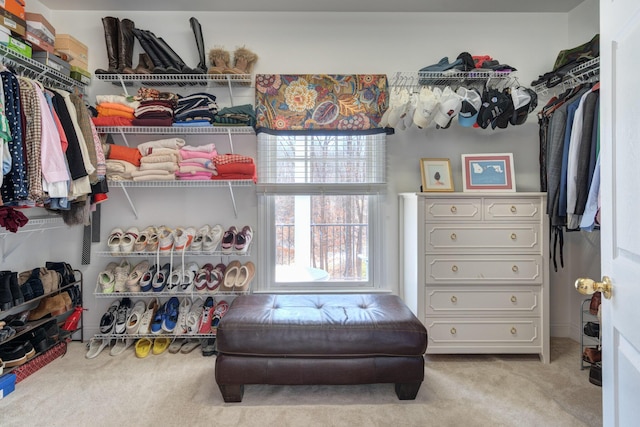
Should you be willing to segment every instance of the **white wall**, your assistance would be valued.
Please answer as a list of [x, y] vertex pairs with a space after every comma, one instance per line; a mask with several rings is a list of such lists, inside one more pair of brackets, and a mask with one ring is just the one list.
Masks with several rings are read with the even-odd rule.
[[[413, 71], [436, 62], [445, 55], [454, 60], [463, 50], [475, 54], [487, 54], [517, 68], [519, 83], [526, 85], [551, 68], [558, 52], [572, 44], [569, 37], [572, 14], [391, 13], [304, 13], [132, 12], [111, 15], [133, 20], [138, 28], [147, 29], [164, 38], [188, 65], [195, 65], [198, 61], [194, 38], [189, 25], [189, 17], [195, 16], [202, 25], [206, 50], [220, 45], [232, 51], [242, 44], [260, 55], [254, 73], [386, 73], [391, 79], [397, 71]], [[398, 262], [394, 255], [397, 251], [398, 210], [397, 193], [419, 191], [420, 181], [419, 157], [445, 157], [451, 159], [456, 190], [462, 191], [460, 154], [482, 152], [514, 152], [517, 190], [522, 191], [539, 191], [538, 142], [537, 119], [532, 115], [525, 125], [496, 131], [460, 128], [454, 124], [449, 130], [411, 128], [389, 137], [389, 183], [386, 238], [389, 252], [386, 284], [397, 293]], [[112, 226], [148, 225], [166, 223], [175, 225], [219, 222], [225, 225], [256, 224], [255, 195], [246, 189], [235, 195], [238, 205], [244, 207], [236, 220], [229, 210], [229, 196], [222, 190], [171, 191], [152, 189], [130, 189], [141, 217], [135, 219], [122, 192], [113, 188], [103, 208], [102, 243], [93, 245], [94, 251], [106, 250], [106, 238]], [[110, 13], [91, 12], [52, 11], [47, 15], [58, 32], [72, 34], [90, 47], [89, 62], [91, 71], [108, 66], [101, 19]], [[53, 232], [51, 241], [63, 246], [69, 262], [85, 271], [88, 334], [94, 333], [108, 300], [93, 300], [96, 274], [110, 260], [94, 256], [90, 266], [80, 266], [79, 242], [81, 230], [72, 230], [62, 237]], [[552, 282], [551, 321], [566, 331], [569, 320], [564, 314], [567, 309], [566, 296], [557, 299], [563, 304], [556, 304], [557, 285]], [[94, 102], [96, 94], [120, 92], [118, 87], [94, 80], [88, 91], [88, 102]], [[243, 154], [255, 152], [252, 140], [241, 139], [236, 145]], [[591, 8], [598, 3], [590, 0], [580, 14], [594, 16]], [[597, 22], [588, 21], [583, 31], [597, 33]], [[224, 91], [216, 91], [221, 107], [228, 101]], [[134, 64], [141, 49], [136, 41]], [[252, 102], [251, 93], [243, 93], [244, 100]], [[14, 255], [12, 262], [20, 263], [24, 260]], [[227, 144], [217, 137], [216, 144]]]

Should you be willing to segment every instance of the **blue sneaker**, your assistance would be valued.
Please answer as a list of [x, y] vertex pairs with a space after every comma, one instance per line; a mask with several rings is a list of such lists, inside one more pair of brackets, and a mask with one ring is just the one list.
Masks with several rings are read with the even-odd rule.
[[168, 333], [172, 333], [176, 326], [178, 318], [179, 308], [180, 303], [177, 297], [171, 297], [165, 304], [165, 313], [164, 318], [162, 324], [162, 329]]
[[160, 270], [156, 272], [152, 280], [152, 284], [153, 292], [160, 292], [164, 289], [169, 277], [171, 271], [170, 267], [170, 263], [165, 263]]
[[153, 334], [157, 334], [162, 332], [162, 326], [165, 315], [166, 303], [164, 303], [164, 304], [160, 306], [158, 310], [156, 312], [152, 321], [150, 329]]

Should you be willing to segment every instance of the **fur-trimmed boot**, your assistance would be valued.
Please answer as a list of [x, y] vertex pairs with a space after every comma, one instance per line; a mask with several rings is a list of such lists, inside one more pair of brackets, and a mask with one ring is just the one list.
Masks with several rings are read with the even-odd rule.
[[234, 67], [225, 69], [224, 72], [226, 74], [251, 74], [254, 65], [258, 58], [256, 54], [247, 49], [243, 45], [243, 47], [237, 49], [234, 53]]
[[222, 48], [214, 48], [209, 51], [209, 60], [211, 64], [207, 71], [208, 74], [223, 74], [224, 70], [229, 69], [230, 57], [230, 53]]

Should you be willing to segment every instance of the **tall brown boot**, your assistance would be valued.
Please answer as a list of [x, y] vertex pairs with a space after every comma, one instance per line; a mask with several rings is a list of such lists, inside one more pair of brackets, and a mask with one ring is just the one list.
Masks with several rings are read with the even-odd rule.
[[128, 19], [123, 19], [120, 24], [118, 35], [118, 58], [119, 64], [118, 69], [120, 73], [127, 74], [136, 74], [132, 67], [132, 61], [134, 42], [133, 28], [135, 28], [134, 22]]
[[117, 74], [119, 65], [118, 52], [119, 48], [118, 41], [119, 29], [120, 23], [117, 17], [103, 17], [102, 21], [104, 29], [106, 46], [108, 59], [108, 70], [100, 69], [96, 69], [94, 74]]
[[254, 53], [244, 47], [236, 49], [234, 53], [234, 67], [225, 69], [224, 72], [226, 74], [251, 74], [254, 65], [258, 58], [258, 56]]
[[230, 53], [222, 48], [214, 48], [209, 51], [209, 60], [211, 64], [211, 67], [209, 67], [207, 73], [210, 74], [223, 74], [224, 70], [229, 69], [230, 59]]
[[154, 68], [154, 65], [147, 53], [139, 53], [139, 62], [134, 71], [137, 74], [151, 74]]

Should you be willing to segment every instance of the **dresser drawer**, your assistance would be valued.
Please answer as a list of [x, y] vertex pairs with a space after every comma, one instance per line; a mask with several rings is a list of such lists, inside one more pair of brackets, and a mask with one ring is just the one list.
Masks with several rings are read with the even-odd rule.
[[453, 221], [478, 221], [482, 220], [482, 199], [429, 199], [428, 196], [425, 200], [425, 219], [428, 221], [440, 220]]
[[539, 222], [544, 212], [542, 212], [542, 202], [540, 198], [506, 199], [493, 199], [489, 198], [484, 200], [484, 219], [487, 221], [525, 221], [529, 220]]
[[430, 252], [452, 251], [459, 252], [492, 252], [497, 251], [502, 252], [523, 251], [535, 253], [541, 253], [541, 226], [537, 224], [496, 224], [486, 223], [482, 226], [447, 224], [428, 224], [426, 228], [426, 234], [425, 251]]
[[436, 284], [456, 283], [481, 284], [541, 284], [543, 280], [543, 256], [507, 255], [496, 257], [492, 256], [456, 255], [427, 255], [425, 259], [425, 279], [427, 285]]
[[494, 317], [498, 312], [506, 316], [522, 315], [531, 317], [540, 314], [540, 287], [521, 287], [514, 289], [506, 289], [499, 287], [477, 287], [431, 286], [427, 289], [426, 298], [426, 310], [427, 318], [431, 315], [484, 315], [490, 311]]
[[[463, 347], [467, 346], [475, 348], [477, 353], [482, 347], [492, 347], [492, 352], [501, 352], [496, 347], [529, 346], [541, 345], [540, 319], [514, 319], [484, 318], [460, 318], [458, 319], [427, 319], [426, 326], [428, 330], [429, 342], [427, 352], [429, 352], [429, 347]], [[504, 352], [510, 352], [505, 348]]]

